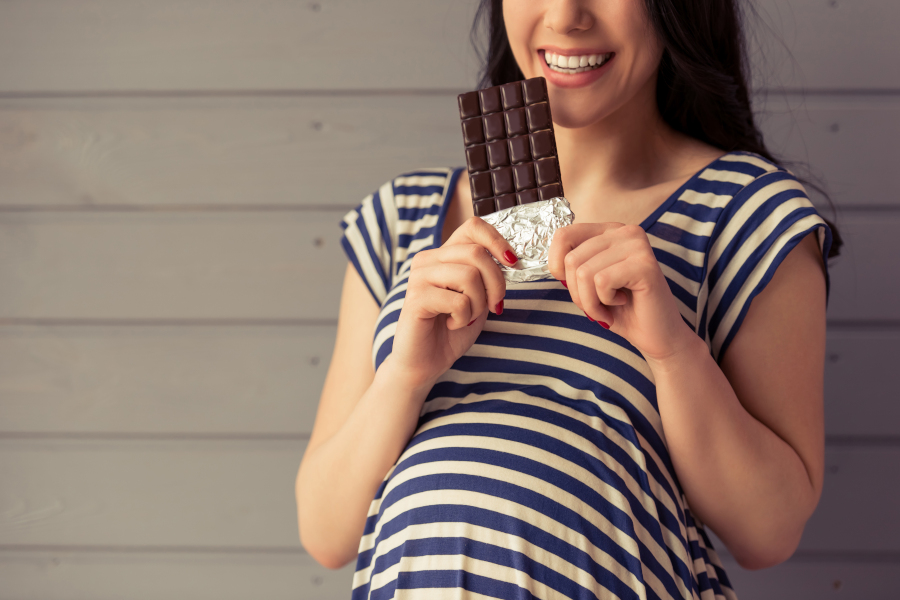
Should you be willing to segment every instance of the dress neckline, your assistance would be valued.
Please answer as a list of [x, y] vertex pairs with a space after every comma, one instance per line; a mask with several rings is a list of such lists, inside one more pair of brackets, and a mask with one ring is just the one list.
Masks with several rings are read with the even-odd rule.
[[[646, 231], [656, 223], [662, 215], [666, 213], [685, 191], [691, 187], [703, 172], [724, 158], [736, 153], [733, 151], [727, 152], [716, 158], [697, 171], [674, 192], [670, 195], [646, 218], [639, 225]], [[434, 236], [435, 240], [434, 248], [441, 246], [444, 221], [449, 208], [449, 201], [454, 192], [460, 176], [466, 167], [456, 167], [451, 172], [448, 182], [445, 187], [437, 224], [436, 223]]]

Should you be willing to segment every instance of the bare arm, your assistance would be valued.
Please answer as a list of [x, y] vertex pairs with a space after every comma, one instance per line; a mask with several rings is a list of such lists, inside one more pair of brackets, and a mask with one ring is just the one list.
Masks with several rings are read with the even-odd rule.
[[797, 245], [778, 268], [772, 280], [755, 299], [719, 367], [700, 338], [674, 357], [651, 365], [656, 381], [659, 407], [672, 460], [693, 512], [716, 533], [744, 568], [763, 568], [784, 561], [796, 550], [806, 522], [818, 503], [822, 488], [824, 459], [823, 382], [825, 334], [825, 285], [821, 254], [812, 233]]
[[321, 397], [314, 428], [296, 480], [296, 492], [300, 537], [303, 544], [313, 557], [326, 567], [339, 568], [354, 558], [363, 531], [369, 504], [382, 480], [401, 453], [412, 433], [418, 418], [420, 406], [428, 390], [414, 389], [404, 384], [401, 373], [392, 373], [386, 361], [376, 378], [371, 359], [372, 338], [379, 309], [357, 272], [348, 264], [344, 280], [335, 348]]

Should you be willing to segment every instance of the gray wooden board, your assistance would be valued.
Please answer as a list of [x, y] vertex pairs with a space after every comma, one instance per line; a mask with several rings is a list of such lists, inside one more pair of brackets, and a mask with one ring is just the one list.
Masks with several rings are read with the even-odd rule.
[[[8, 326], [0, 328], [0, 433], [129, 435], [134, 433], [157, 435], [304, 435], [310, 433], [334, 342], [335, 326]], [[829, 330], [825, 383], [826, 433], [832, 436], [900, 436], [900, 414], [896, 400], [900, 383], [896, 366], [900, 361], [900, 331], [857, 330], [840, 328]]]
[[302, 435], [310, 433], [334, 342], [335, 326], [198, 326], [14, 326], [0, 327], [0, 432], [201, 434]]
[[856, 600], [896, 600], [900, 582], [900, 562], [872, 563], [834, 560], [829, 562], [819, 562], [791, 561], [762, 571], [745, 571], [732, 562], [726, 561], [724, 566], [740, 600], [822, 600], [828, 598], [848, 598]]
[[[234, 318], [283, 319], [335, 319], [346, 257], [338, 244], [340, 211], [247, 213], [0, 213], [0, 318], [119, 319], [201, 319]], [[862, 321], [880, 319], [900, 320], [900, 278], [885, 275], [900, 273], [900, 239], [895, 234], [900, 224], [898, 211], [846, 213], [840, 223], [849, 248], [832, 268], [833, 284], [829, 313], [831, 319]]]
[[0, 317], [125, 319], [132, 318], [169, 319], [264, 318], [326, 319], [335, 317], [346, 258], [339, 244], [341, 212], [310, 211], [285, 213], [51, 213], [43, 214], [9, 213], [0, 215], [0, 281], [5, 282], [0, 293]]
[[[230, 207], [351, 206], [393, 176], [422, 167], [455, 166], [464, 160], [454, 94], [393, 96], [257, 98], [85, 98], [0, 100], [0, 207]], [[848, 98], [839, 96], [802, 98], [772, 94], [758, 98], [760, 122], [772, 151], [789, 159], [810, 162], [827, 183], [837, 204], [845, 206], [900, 206], [892, 169], [900, 159], [900, 101], [893, 97]]]
[[[273, 1], [264, 5], [228, 0], [213, 3], [167, 0], [152, 2], [97, 0], [89, 2], [8, 0], [0, 5], [0, 92], [19, 91], [281, 89], [321, 89], [472, 88], [477, 67], [467, 38], [476, 3], [472, 0], [432, 3], [404, 0], [376, 3], [361, 0]], [[898, 5], [888, 0], [856, 0], [852, 2], [827, 2], [823, 0], [760, 1], [763, 25], [755, 28], [760, 41], [752, 55], [759, 62], [756, 81], [762, 85], [821, 88], [898, 88], [900, 78], [892, 57], [898, 56], [896, 30]]]
[[158, 600], [166, 598], [190, 598], [196, 600], [345, 600], [351, 596], [353, 565], [334, 571], [323, 568], [307, 555], [270, 555], [254, 553], [204, 554], [171, 552], [161, 553], [137, 552], [81, 552], [65, 551], [13, 552], [0, 550], [0, 600], [22, 600], [28, 598], [47, 600], [79, 600], [87, 598], [94, 600]]
[[165, 441], [99, 442], [0, 440], [0, 537], [4, 546], [40, 545], [111, 546], [142, 547], [149, 546], [289, 550], [300, 551], [293, 484], [306, 442]]
[[446, 167], [465, 163], [455, 95], [441, 95], [326, 97], [46, 99], [0, 100], [0, 206], [147, 206], [151, 207], [246, 206], [287, 207], [296, 206], [353, 206], [392, 177], [422, 167]]
[[[230, 547], [254, 550], [299, 548], [293, 492], [294, 477], [303, 451], [303, 443], [249, 441], [195, 442], [134, 442], [0, 440], [0, 535], [4, 546], [64, 545], [148, 547]], [[819, 507], [808, 525], [800, 548], [805, 551], [845, 551], [900, 552], [900, 520], [896, 520], [896, 507], [900, 498], [900, 447], [863, 448], [841, 447], [827, 449], [825, 490]]]

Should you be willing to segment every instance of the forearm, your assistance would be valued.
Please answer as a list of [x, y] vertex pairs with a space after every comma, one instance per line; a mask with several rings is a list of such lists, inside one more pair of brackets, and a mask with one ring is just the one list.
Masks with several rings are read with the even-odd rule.
[[742, 565], [759, 568], [782, 561], [793, 552], [818, 498], [806, 466], [794, 449], [742, 406], [725, 375], [710, 355], [705, 343], [694, 335], [686, 349], [663, 363], [649, 362], [656, 382], [658, 404], [672, 461], [693, 513], [715, 531]]
[[371, 386], [361, 398], [345, 423], [336, 433], [304, 456], [297, 478], [297, 497], [301, 539], [308, 551], [324, 565], [335, 568], [347, 563], [355, 556], [364, 527], [369, 506], [384, 477], [397, 460], [415, 430], [422, 404], [431, 386], [424, 386], [416, 389], [403, 383], [402, 374], [392, 370], [389, 358], [377, 372]]

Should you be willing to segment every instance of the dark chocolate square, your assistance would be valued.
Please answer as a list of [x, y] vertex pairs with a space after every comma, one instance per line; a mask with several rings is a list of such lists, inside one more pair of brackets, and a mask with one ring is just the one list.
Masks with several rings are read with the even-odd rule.
[[532, 189], [537, 187], [533, 166], [533, 163], [527, 162], [529, 163], [519, 164], [514, 166], [513, 171], [516, 190], [519, 191], [527, 189]]
[[490, 88], [483, 89], [478, 92], [480, 101], [481, 113], [485, 115], [503, 110], [502, 107], [499, 88], [495, 86]]
[[498, 196], [515, 192], [515, 188], [513, 180], [512, 169], [508, 167], [491, 171], [494, 193]]
[[544, 186], [559, 182], [560, 179], [557, 159], [554, 157], [549, 157], [540, 160], [534, 163], [537, 185]]
[[492, 188], [490, 171], [470, 174], [470, 183], [472, 196], [474, 200], [492, 197], [494, 195]]
[[478, 92], [474, 91], [459, 96], [458, 98], [460, 114], [460, 119], [466, 119], [478, 116], [480, 116], [480, 106], [478, 96]]
[[530, 139], [528, 136], [522, 136], [509, 139], [509, 144], [510, 160], [512, 164], [516, 164], [531, 160]]
[[485, 140], [490, 141], [505, 138], [506, 136], [503, 113], [494, 113], [483, 117], [484, 132]]
[[481, 118], [473, 118], [462, 121], [462, 127], [464, 142], [466, 146], [483, 143], [485, 141], [483, 131], [482, 122]]
[[549, 200], [553, 198], [562, 196], [562, 191], [560, 185], [557, 183], [555, 183], [550, 185], [538, 188], [538, 195], [541, 200]]
[[509, 137], [523, 135], [528, 133], [528, 126], [526, 118], [526, 109], [522, 108], [509, 110], [504, 113], [506, 125], [506, 130]]
[[541, 77], [524, 80], [523, 85], [524, 97], [526, 105], [531, 105], [540, 102], [547, 101], [548, 97], [546, 85], [546, 81]]
[[544, 130], [530, 134], [532, 155], [534, 159], [538, 159], [556, 155], [555, 139], [552, 130]]
[[485, 145], [477, 145], [466, 148], [466, 158], [468, 171], [471, 173], [481, 171], [485, 171], [489, 169]]
[[516, 200], [516, 196], [512, 194], [496, 197], [496, 207], [498, 211], [513, 207], [517, 204]]
[[524, 102], [521, 83], [517, 81], [501, 85], [500, 89], [504, 111], [524, 106]]
[[527, 189], [529, 190], [524, 190], [516, 194], [518, 204], [522, 205], [537, 202], [539, 198], [538, 194], [536, 189]]
[[482, 217], [495, 212], [495, 207], [494, 198], [492, 197], [486, 199], [476, 200], [473, 203], [474, 215]]
[[487, 152], [488, 166], [492, 169], [507, 166], [510, 164], [509, 160], [507, 144], [506, 140], [499, 140], [488, 144], [487, 145]]
[[551, 121], [548, 103], [543, 102], [526, 107], [529, 132], [534, 132], [550, 128]]

